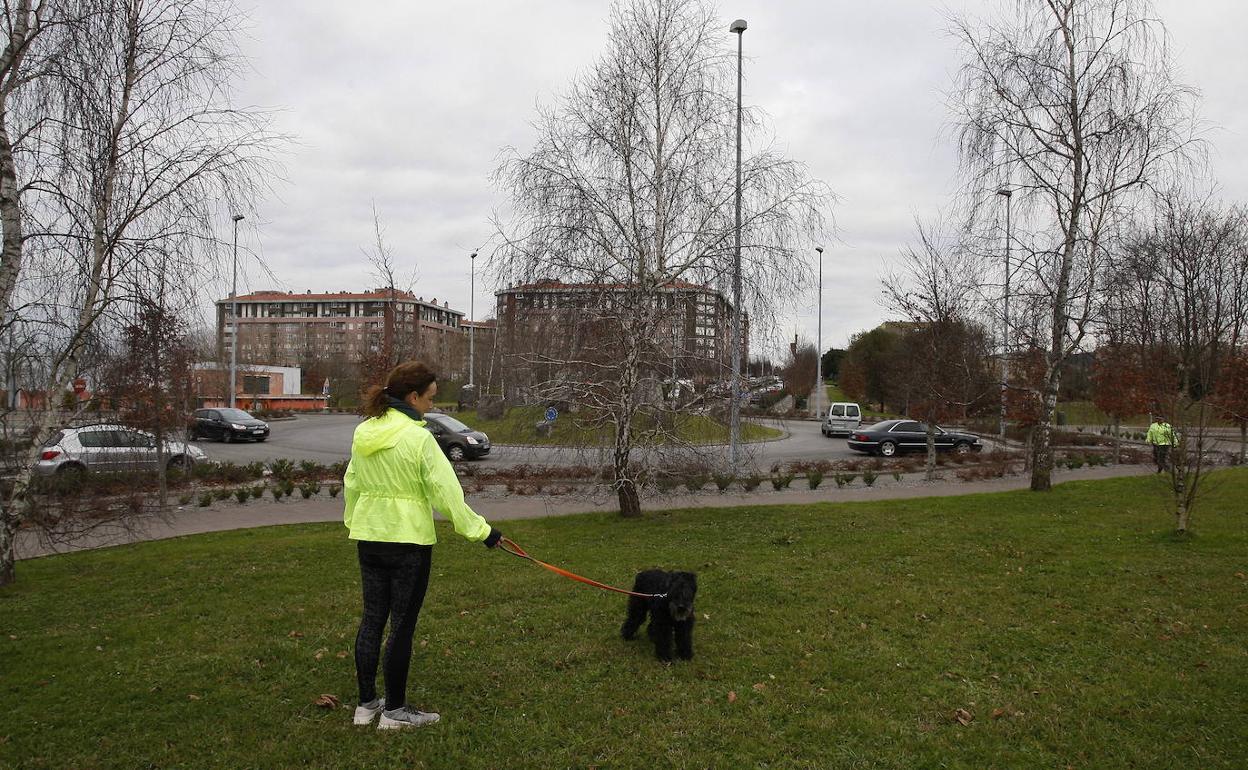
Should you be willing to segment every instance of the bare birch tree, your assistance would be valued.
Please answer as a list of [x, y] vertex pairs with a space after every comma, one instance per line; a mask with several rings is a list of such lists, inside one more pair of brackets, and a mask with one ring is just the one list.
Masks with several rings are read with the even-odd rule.
[[1005, 14], [998, 20], [955, 19], [954, 30], [966, 57], [953, 95], [963, 161], [973, 199], [986, 202], [999, 187], [1012, 187], [1018, 220], [1015, 237], [1035, 257], [1016, 279], [1044, 298], [1046, 367], [1040, 419], [1032, 442], [1031, 489], [1049, 490], [1053, 463], [1050, 434], [1064, 363], [1080, 349], [1094, 316], [1098, 286], [1107, 249], [1143, 190], [1159, 183], [1168, 184], [1194, 149], [1194, 91], [1178, 83], [1164, 41], [1164, 30], [1147, 0], [1020, 0], [1003, 4]]
[[[48, 394], [63, 392], [80, 374], [92, 340], [106, 336], [110, 310], [124, 299], [125, 277], [140, 269], [152, 254], [162, 254], [169, 274], [184, 279], [198, 275], [220, 255], [213, 229], [221, 206], [244, 211], [273, 168], [271, 160], [280, 138], [269, 133], [265, 114], [233, 106], [229, 90], [241, 63], [234, 45], [236, 12], [229, 0], [76, 0], [72, 7], [73, 22], [59, 27], [47, 100], [40, 104], [43, 129], [33, 150], [39, 168], [28, 190], [28, 220], [35, 222], [44, 263], [18, 276], [18, 287], [44, 322]], [[39, 441], [0, 505], [0, 585], [13, 579], [13, 538], [27, 508], [23, 503]], [[39, 436], [46, 435], [59, 415], [49, 409], [38, 422]]]
[[[494, 179], [512, 201], [507, 222], [499, 224], [501, 243], [490, 262], [503, 284], [522, 284], [549, 277], [578, 284], [625, 287], [599, 314], [594, 328], [614, 335], [608, 357], [585, 361], [570, 389], [587, 397], [586, 409], [613, 431], [612, 465], [621, 514], [638, 515], [640, 506], [631, 460], [635, 447], [653, 443], [652, 421], [640, 421], [669, 357], [661, 344], [675, 318], [659, 300], [663, 288], [687, 284], [725, 289], [732, 272], [735, 163], [735, 59], [729, 54], [730, 32], [709, 4], [695, 0], [621, 0], [611, 7], [608, 51], [554, 106], [538, 109], [536, 145], [527, 153], [508, 148]], [[802, 165], [765, 149], [748, 152], [743, 162], [743, 281], [752, 328], [766, 328], [777, 307], [810, 282], [805, 249], [822, 235], [830, 193], [825, 185], [808, 177]], [[747, 139], [758, 136], [763, 125], [752, 112], [745, 127]]]

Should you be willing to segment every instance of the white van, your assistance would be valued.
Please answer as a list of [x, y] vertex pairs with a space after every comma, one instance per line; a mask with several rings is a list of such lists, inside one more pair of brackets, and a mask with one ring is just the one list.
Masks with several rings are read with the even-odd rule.
[[861, 426], [861, 409], [857, 403], [836, 402], [830, 405], [825, 419], [822, 425], [821, 430], [824, 436], [829, 437], [836, 435], [848, 435]]

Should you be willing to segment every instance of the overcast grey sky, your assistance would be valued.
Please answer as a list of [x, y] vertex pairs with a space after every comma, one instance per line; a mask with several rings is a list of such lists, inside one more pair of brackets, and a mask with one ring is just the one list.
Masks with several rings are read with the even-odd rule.
[[[375, 203], [398, 265], [417, 274], [415, 293], [469, 310], [469, 253], [490, 236], [489, 215], [501, 202], [488, 180], [501, 146], [531, 147], [534, 103], [551, 101], [605, 49], [608, 0], [478, 0], [472, 3], [428, 3], [405, 0], [301, 0], [240, 0], [249, 16], [249, 35], [242, 43], [254, 69], [240, 85], [243, 102], [279, 109], [277, 127], [298, 140], [286, 161], [287, 179], [239, 232], [242, 248], [261, 254], [277, 282], [249, 261], [239, 289], [362, 290], [376, 285], [362, 252], [373, 240], [371, 207]], [[977, 12], [1010, 0], [876, 0], [872, 3], [739, 0], [720, 4], [726, 49], [736, 44], [727, 26], [734, 17], [747, 19], [745, 101], [767, 110], [780, 145], [836, 190], [839, 241], [824, 244], [823, 336], [825, 347], [845, 344], [851, 334], [885, 319], [879, 300], [879, 280], [913, 232], [913, 217], [934, 215], [954, 191], [956, 164], [944, 94], [959, 63], [955, 43], [945, 32], [947, 10]], [[1227, 201], [1248, 201], [1248, 103], [1240, 93], [1248, 74], [1241, 36], [1248, 27], [1248, 5], [1234, 0], [1157, 0], [1183, 80], [1202, 90], [1201, 117], [1211, 125], [1211, 169]], [[816, 324], [815, 287], [810, 286], [802, 311], [770, 336], [790, 339], [795, 330], [814, 341]], [[489, 314], [495, 287], [477, 273], [476, 317]]]

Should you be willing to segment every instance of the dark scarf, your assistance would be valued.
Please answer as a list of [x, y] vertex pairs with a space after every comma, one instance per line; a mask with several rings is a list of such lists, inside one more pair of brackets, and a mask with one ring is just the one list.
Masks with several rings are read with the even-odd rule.
[[387, 394], [388, 406], [404, 414], [415, 421], [423, 421], [423, 415], [408, 403]]

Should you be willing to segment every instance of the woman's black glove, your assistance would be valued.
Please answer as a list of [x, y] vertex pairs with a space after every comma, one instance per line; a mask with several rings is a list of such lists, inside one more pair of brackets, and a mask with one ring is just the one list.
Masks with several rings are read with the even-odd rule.
[[491, 527], [490, 533], [484, 541], [484, 545], [488, 548], [495, 548], [503, 536], [501, 532], [495, 528]]

